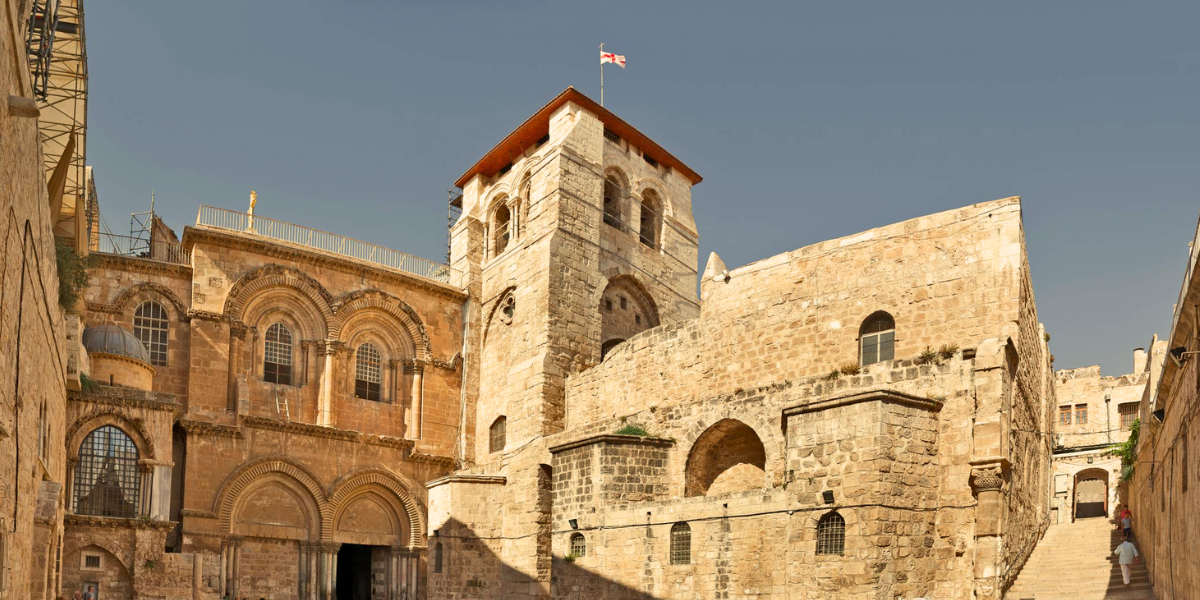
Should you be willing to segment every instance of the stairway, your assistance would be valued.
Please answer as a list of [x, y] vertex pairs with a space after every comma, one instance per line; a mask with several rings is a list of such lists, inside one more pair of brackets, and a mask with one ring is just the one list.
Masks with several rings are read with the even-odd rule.
[[[1005, 600], [1155, 600], [1144, 561], [1132, 564], [1131, 585], [1128, 589], [1124, 587], [1120, 567], [1111, 552], [1121, 543], [1123, 536], [1110, 519], [1100, 517], [1078, 520], [1074, 523], [1051, 526], [1038, 544], [1015, 582], [1004, 596]], [[1141, 550], [1135, 535], [1134, 544]]]

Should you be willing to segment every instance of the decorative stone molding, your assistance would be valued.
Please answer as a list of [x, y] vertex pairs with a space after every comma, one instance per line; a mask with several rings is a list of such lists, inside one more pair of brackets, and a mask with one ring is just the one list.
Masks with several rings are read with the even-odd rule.
[[415, 351], [418, 357], [425, 358], [431, 357], [430, 338], [422, 320], [416, 311], [401, 299], [393, 295], [378, 289], [366, 289], [344, 294], [332, 303], [332, 309], [337, 317], [330, 324], [331, 337], [340, 337], [342, 325], [360, 310], [377, 310], [390, 315], [397, 320], [407, 332], [416, 345]]
[[240, 321], [230, 320], [230, 335], [240, 340], [244, 340], [248, 332], [253, 328]]
[[84, 392], [68, 391], [68, 400], [77, 403], [152, 410], [164, 412], [180, 412], [183, 407], [178, 403], [176, 395], [167, 393], [138, 390], [130, 388], [102, 385], [96, 385], [92, 391]]
[[222, 531], [232, 534], [232, 515], [234, 506], [243, 490], [261, 477], [273, 473], [281, 473], [291, 478], [307, 489], [318, 510], [321, 528], [330, 519], [332, 514], [330, 506], [316, 476], [305, 467], [294, 463], [286, 457], [272, 455], [258, 458], [245, 463], [230, 473], [222, 484], [216, 495], [214, 510], [219, 516]]
[[216, 322], [226, 321], [227, 319], [224, 314], [194, 309], [189, 309], [187, 312], [187, 316], [188, 320], [200, 320]]
[[210, 510], [190, 509], [185, 508], [180, 510], [180, 515], [184, 517], [210, 519], [216, 519], [218, 518], [217, 514]]
[[431, 489], [443, 485], [453, 483], [471, 483], [501, 485], [505, 485], [507, 481], [506, 477], [498, 475], [451, 474], [431, 480], [425, 484], [426, 488]]
[[784, 417], [795, 415], [818, 412], [834, 408], [865, 402], [876, 401], [893, 404], [897, 404], [919, 408], [934, 412], [940, 411], [944, 401], [914, 395], [907, 393], [885, 388], [876, 388], [845, 394], [820, 397], [807, 401], [802, 404], [788, 407], [783, 410]]
[[[394, 475], [382, 469], [372, 468], [350, 473], [331, 486], [329, 496], [332, 513], [336, 516], [341, 510], [345, 502], [352, 497], [361, 488], [374, 485], [383, 487], [390, 491], [398, 498], [408, 517], [410, 545], [419, 536], [418, 532], [425, 532], [425, 522], [423, 516], [423, 508], [413, 496], [407, 486]], [[332, 537], [335, 518], [322, 524], [322, 538]]]
[[100, 253], [93, 253], [88, 256], [94, 257], [93, 268], [111, 268], [126, 272], [135, 272], [158, 276], [168, 276], [190, 281], [192, 277], [192, 269], [191, 265], [173, 263], [144, 258], [124, 256]]
[[104, 425], [114, 425], [130, 436], [143, 459], [154, 459], [156, 455], [154, 442], [142, 419], [132, 417], [119, 410], [106, 407], [98, 407], [81, 415], [75, 420], [67, 431], [65, 438], [69, 457], [76, 458], [80, 446], [84, 440], [85, 436], [95, 429]]
[[160, 531], [172, 531], [178, 523], [171, 521], [164, 521], [142, 518], [135, 518], [131, 519], [110, 517], [105, 517], [71, 514], [66, 514], [64, 518], [64, 524], [69, 526], [126, 529], [150, 529]]
[[972, 470], [971, 475], [971, 485], [977, 492], [990, 491], [997, 491], [1001, 490], [1005, 482], [1003, 470], [1000, 466], [986, 468], [977, 468]]
[[408, 458], [409, 461], [437, 466], [442, 466], [446, 468], [453, 469], [456, 463], [455, 459], [451, 457], [428, 454], [417, 451], [413, 451]]
[[235, 319], [240, 319], [247, 304], [259, 291], [273, 287], [284, 287], [291, 288], [306, 296], [323, 316], [327, 325], [332, 319], [333, 313], [329, 306], [332, 296], [318, 281], [296, 268], [277, 264], [270, 264], [252, 270], [240, 276], [231, 287], [223, 307], [223, 313]]
[[395, 437], [362, 433], [351, 430], [346, 430], [306, 423], [249, 415], [243, 415], [240, 422], [249, 428], [301, 434], [307, 436], [388, 447], [400, 450], [409, 450], [413, 445], [413, 441]]
[[598, 434], [562, 444], [549, 448], [550, 454], [556, 454], [568, 450], [584, 446], [602, 443], [611, 444], [633, 444], [649, 446], [670, 447], [676, 445], [673, 440], [660, 438], [644, 437], [634, 435]]
[[434, 358], [429, 361], [429, 365], [433, 367], [456, 372], [461, 368], [462, 362], [461, 353], [457, 353], [451, 360], [447, 361]]
[[335, 356], [346, 349], [346, 346], [341, 341], [335, 340], [326, 340], [318, 343], [317, 350], [318, 354], [322, 356], [333, 355]]
[[137, 293], [150, 292], [166, 300], [172, 306], [177, 322], [188, 322], [188, 308], [169, 287], [153, 282], [139, 282], [126, 289], [110, 304], [87, 302], [87, 309], [96, 312], [120, 315], [124, 313], [127, 305]]
[[243, 437], [241, 430], [233, 426], [194, 420], [180, 420], [179, 423], [189, 435], [209, 435], [221, 437], [227, 437], [239, 439]]

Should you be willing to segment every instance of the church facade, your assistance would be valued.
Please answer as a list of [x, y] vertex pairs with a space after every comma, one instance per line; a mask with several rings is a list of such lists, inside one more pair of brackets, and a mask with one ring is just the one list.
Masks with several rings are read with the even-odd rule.
[[452, 225], [448, 266], [258, 215], [205, 207], [179, 240], [159, 226], [141, 253], [96, 253], [80, 317], [89, 376], [66, 400], [61, 594], [94, 585], [102, 598], [365, 600], [492, 598], [1000, 598], [1049, 522], [1052, 499], [1049, 432], [1057, 404], [1046, 335], [1037, 317], [1017, 197], [982, 203], [830, 240], [731, 270], [713, 253], [701, 275], [691, 193], [701, 176], [641, 132], [571, 87], [534, 114], [460, 177], [462, 215]]

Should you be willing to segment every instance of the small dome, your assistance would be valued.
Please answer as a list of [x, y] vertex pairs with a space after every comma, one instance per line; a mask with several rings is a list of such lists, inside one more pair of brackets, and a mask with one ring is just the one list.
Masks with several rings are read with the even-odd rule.
[[132, 332], [115, 325], [99, 325], [87, 327], [82, 336], [82, 343], [88, 352], [104, 353], [126, 357], [148, 364], [150, 361], [148, 351]]

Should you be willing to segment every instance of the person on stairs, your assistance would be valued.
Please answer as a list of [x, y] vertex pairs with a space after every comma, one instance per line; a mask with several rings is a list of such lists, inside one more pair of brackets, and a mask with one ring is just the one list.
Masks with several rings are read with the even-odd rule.
[[1113, 554], [1118, 557], [1124, 584], [1125, 587], [1129, 587], [1131, 580], [1131, 567], [1134, 562], [1140, 560], [1138, 551], [1132, 542], [1126, 539], [1114, 550]]
[[1119, 517], [1121, 526], [1122, 527], [1125, 539], [1130, 539], [1131, 535], [1132, 519], [1132, 513], [1126, 505], [1121, 512]]

